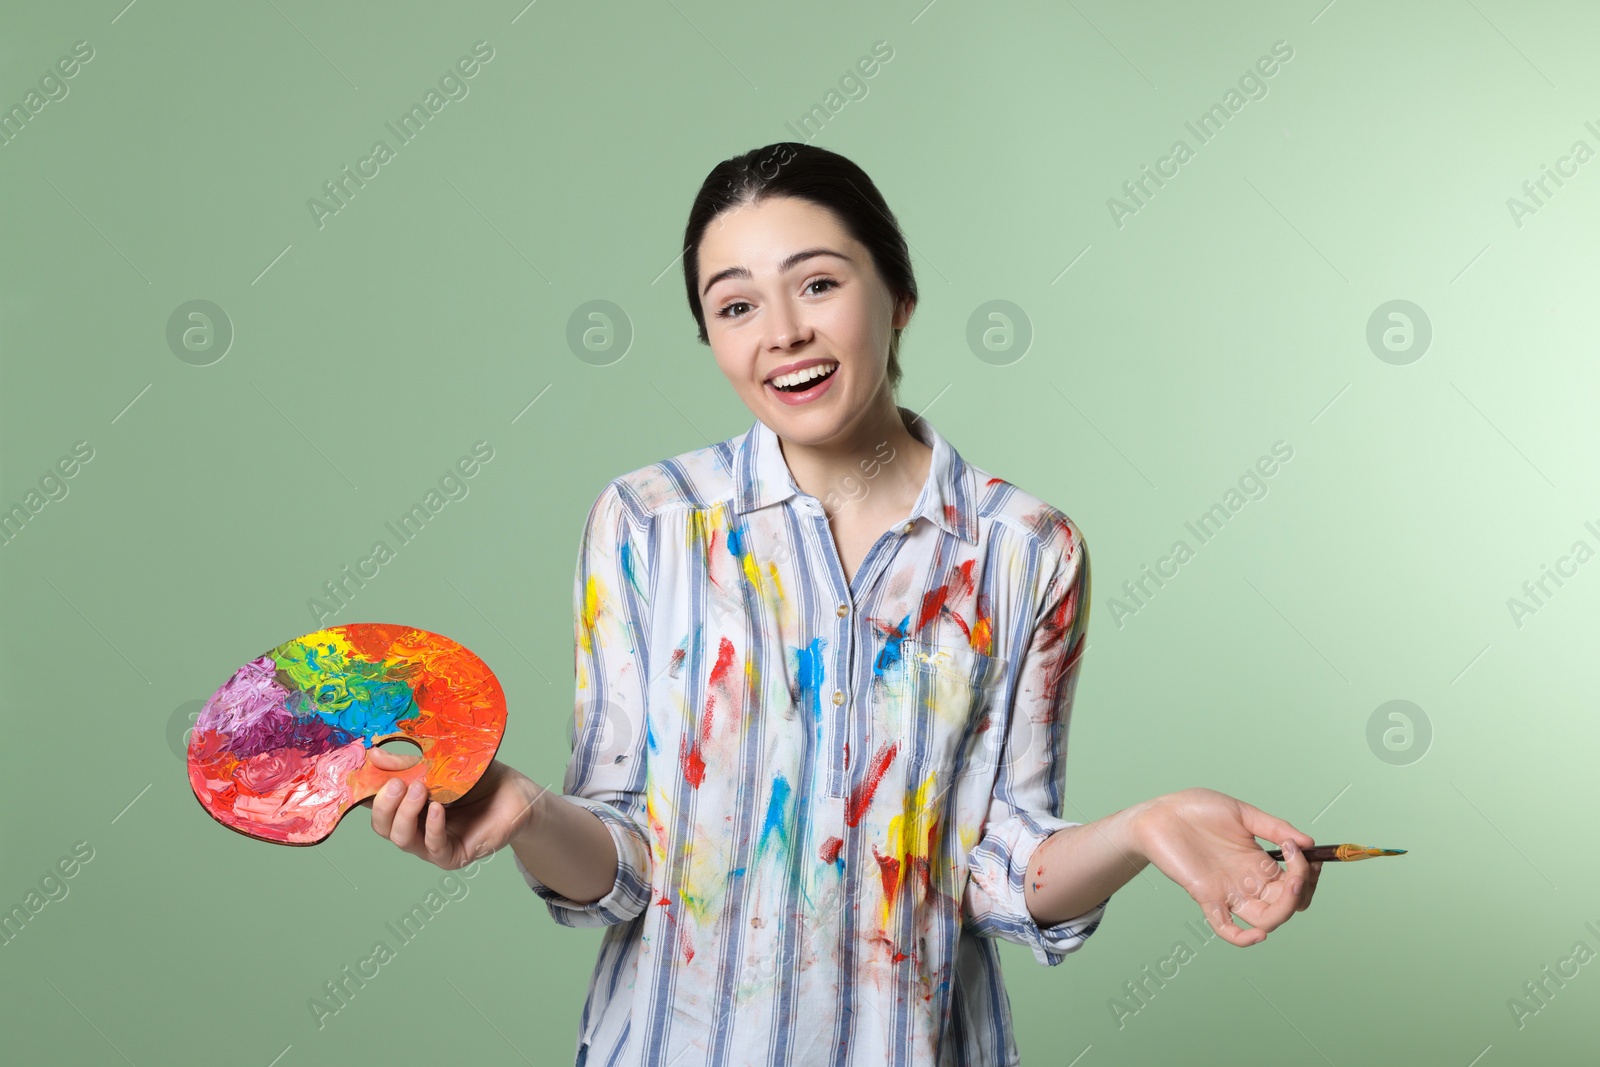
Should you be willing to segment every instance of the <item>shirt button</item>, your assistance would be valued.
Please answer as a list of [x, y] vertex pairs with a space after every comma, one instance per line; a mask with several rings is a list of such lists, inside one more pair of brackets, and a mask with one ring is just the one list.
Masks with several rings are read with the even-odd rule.
[[836, 705], [840, 705], [845, 701], [845, 696], [843, 692], [839, 690], [835, 690], [832, 697], [832, 702]]
[[836, 614], [840, 617], [845, 617], [849, 612], [849, 607], [848, 603], [840, 603], [836, 610]]
[[900, 531], [904, 534], [909, 534], [913, 528], [913, 522], [909, 521], [900, 526]]

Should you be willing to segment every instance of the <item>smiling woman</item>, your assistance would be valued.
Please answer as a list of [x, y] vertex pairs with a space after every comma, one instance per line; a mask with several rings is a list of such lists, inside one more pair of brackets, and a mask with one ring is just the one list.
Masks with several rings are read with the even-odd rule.
[[[1019, 1059], [996, 940], [1022, 945], [1050, 967], [1087, 943], [1115, 891], [1153, 862], [1194, 896], [1215, 931], [1235, 946], [1254, 944], [1309, 902], [1317, 871], [1294, 846], [1315, 843], [1287, 823], [1211, 789], [1182, 789], [1085, 824], [1063, 818], [1068, 725], [1088, 631], [1090, 564], [1081, 531], [1064, 511], [966, 460], [935, 426], [897, 401], [900, 341], [919, 299], [905, 240], [877, 187], [855, 163], [824, 149], [785, 141], [723, 161], [701, 183], [684, 237], [685, 292], [702, 341], [755, 421], [743, 432], [612, 478], [588, 511], [573, 584], [576, 692], [572, 751], [560, 795], [496, 762], [472, 794], [446, 809], [419, 794], [373, 798], [373, 829], [404, 849], [446, 867], [510, 844], [519, 873], [560, 925], [607, 928], [578, 1027], [576, 1064], [1012, 1065]], [[1286, 872], [1256, 844], [1256, 834], [1285, 843]]]

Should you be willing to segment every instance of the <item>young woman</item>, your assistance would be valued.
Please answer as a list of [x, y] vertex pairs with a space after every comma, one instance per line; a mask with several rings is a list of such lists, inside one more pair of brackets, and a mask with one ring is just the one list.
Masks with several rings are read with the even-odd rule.
[[[929, 421], [896, 404], [900, 339], [918, 300], [905, 240], [873, 182], [848, 159], [816, 147], [782, 142], [722, 162], [706, 177], [691, 211], [683, 251], [688, 302], [724, 376], [757, 420], [746, 432], [612, 479], [589, 511], [575, 581], [577, 700], [574, 743], [561, 795], [497, 761], [471, 794], [446, 809], [415, 791], [373, 799], [373, 828], [401, 848], [449, 870], [509, 844], [524, 878], [562, 925], [607, 927], [579, 1030], [578, 1064], [1004, 1065], [1018, 1062], [995, 938], [1028, 946], [1039, 963], [1054, 966], [1095, 932], [1111, 895], [1151, 862], [1191, 894], [1221, 938], [1247, 947], [1309, 905], [1320, 868], [1300, 854], [1314, 839], [1251, 805], [1206, 788], [1181, 789], [1084, 825], [1061, 818], [1069, 718], [1089, 616], [1090, 567], [1081, 534], [1067, 514], [966, 461]], [[1283, 844], [1287, 871], [1265, 854], [1256, 837]], [[373, 749], [385, 767], [410, 762]]]

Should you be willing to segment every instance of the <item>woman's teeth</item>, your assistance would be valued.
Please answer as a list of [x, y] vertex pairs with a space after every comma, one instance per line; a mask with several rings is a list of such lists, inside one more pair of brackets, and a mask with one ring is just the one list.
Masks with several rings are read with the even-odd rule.
[[792, 390], [809, 382], [814, 379], [825, 377], [837, 368], [838, 363], [828, 363], [811, 366], [789, 374], [777, 376], [770, 381], [772, 385], [781, 389]]

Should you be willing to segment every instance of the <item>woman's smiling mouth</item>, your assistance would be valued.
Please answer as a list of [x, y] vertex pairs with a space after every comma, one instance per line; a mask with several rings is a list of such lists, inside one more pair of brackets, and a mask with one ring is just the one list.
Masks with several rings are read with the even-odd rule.
[[764, 383], [783, 402], [790, 405], [806, 403], [819, 397], [828, 390], [840, 365], [837, 361], [826, 360], [783, 374], [773, 376]]

